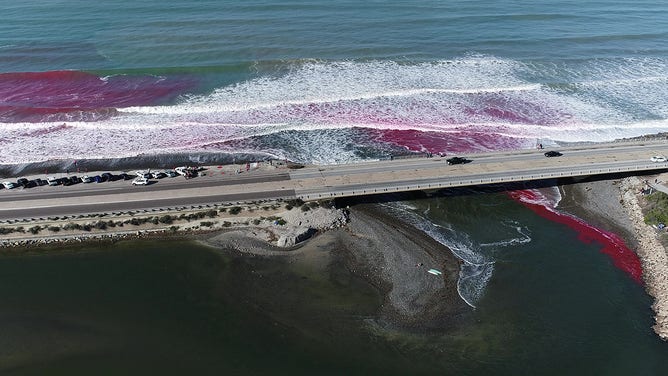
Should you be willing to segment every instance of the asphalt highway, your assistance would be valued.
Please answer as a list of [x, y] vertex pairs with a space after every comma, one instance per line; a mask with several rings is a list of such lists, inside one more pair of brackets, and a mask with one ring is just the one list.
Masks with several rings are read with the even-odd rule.
[[464, 164], [448, 165], [445, 157], [399, 159], [325, 166], [312, 166], [294, 170], [284, 168], [233, 175], [212, 174], [187, 180], [182, 177], [161, 179], [148, 186], [131, 186], [129, 181], [121, 181], [50, 187], [46, 186], [24, 189], [0, 190], [0, 220], [162, 208], [298, 197], [307, 200], [414, 190], [424, 190], [523, 181], [551, 179], [563, 177], [607, 174], [619, 172], [641, 173], [668, 170], [668, 163], [649, 161], [653, 155], [668, 155], [668, 142], [654, 141], [588, 145], [557, 149], [564, 155], [550, 158], [543, 156], [547, 149], [483, 153], [464, 155], [470, 161]]

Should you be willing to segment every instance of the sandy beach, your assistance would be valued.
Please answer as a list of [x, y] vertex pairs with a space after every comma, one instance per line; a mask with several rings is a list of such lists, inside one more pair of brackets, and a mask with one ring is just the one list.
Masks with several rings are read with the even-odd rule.
[[[329, 263], [334, 259], [342, 260], [350, 272], [373, 286], [385, 297], [377, 323], [384, 327], [399, 328], [413, 331], [432, 330], [445, 330], [453, 328], [459, 317], [471, 309], [458, 296], [456, 287], [460, 262], [447, 248], [420, 231], [382, 212], [382, 208], [372, 204], [361, 204], [348, 209], [349, 221], [346, 226], [333, 229], [307, 241], [286, 249], [271, 244], [257, 237], [257, 230], [244, 229], [224, 231], [205, 239], [204, 243], [220, 249], [238, 251], [242, 255], [269, 257], [307, 257]], [[437, 276], [427, 272], [433, 268], [444, 273]], [[323, 249], [327, 254], [327, 261], [323, 261]]]

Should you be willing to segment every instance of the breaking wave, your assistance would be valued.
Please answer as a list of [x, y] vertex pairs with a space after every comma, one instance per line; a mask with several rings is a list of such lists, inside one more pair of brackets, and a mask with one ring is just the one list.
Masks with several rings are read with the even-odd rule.
[[[529, 148], [540, 142], [544, 144], [584, 141], [605, 141], [664, 131], [668, 123], [668, 70], [666, 61], [657, 59], [629, 59], [589, 62], [572, 62], [548, 65], [482, 56], [468, 56], [461, 59], [416, 63], [404, 63], [388, 61], [307, 61], [285, 62], [273, 70], [265, 69], [260, 76], [217, 88], [206, 94], [192, 94], [196, 79], [173, 76], [144, 76], [118, 75], [102, 77], [80, 72], [12, 73], [0, 75], [0, 143], [5, 151], [4, 163], [19, 163], [68, 158], [116, 158], [148, 154], [215, 152], [269, 154], [306, 163], [339, 163], [377, 157], [387, 149], [397, 148], [415, 152], [458, 152]], [[297, 147], [285, 146], [286, 139], [296, 138], [303, 140]], [[335, 134], [337, 142], [326, 142]]]

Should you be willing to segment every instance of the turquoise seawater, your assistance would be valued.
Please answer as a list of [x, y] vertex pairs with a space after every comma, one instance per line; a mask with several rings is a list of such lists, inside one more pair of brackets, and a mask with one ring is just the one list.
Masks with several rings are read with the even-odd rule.
[[[668, 3], [661, 1], [362, 1], [242, 1], [124, 0], [95, 2], [82, 0], [0, 0], [0, 163], [41, 162], [54, 159], [116, 158], [148, 153], [191, 153], [210, 152], [285, 158], [310, 163], [341, 163], [417, 151], [463, 153], [474, 151], [556, 146], [565, 141], [602, 141], [666, 130], [668, 116]], [[376, 292], [337, 264], [330, 270], [313, 270], [270, 260], [233, 258], [191, 243], [141, 242], [71, 249], [50, 253], [2, 255], [0, 262], [0, 373], [22, 375], [65, 374], [490, 374], [659, 375], [668, 366], [668, 348], [652, 332], [651, 300], [638, 283], [618, 268], [597, 242], [585, 242], [574, 228], [551, 221], [501, 193], [454, 195], [393, 204], [389, 207], [468, 259], [459, 288], [475, 309], [456, 332], [409, 336], [379, 331], [371, 319], [380, 302]]]

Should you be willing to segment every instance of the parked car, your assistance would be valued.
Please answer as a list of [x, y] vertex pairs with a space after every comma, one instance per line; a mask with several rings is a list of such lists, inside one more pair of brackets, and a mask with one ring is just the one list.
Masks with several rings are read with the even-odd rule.
[[558, 157], [563, 155], [563, 154], [557, 151], [552, 150], [552, 151], [545, 152], [544, 155], [546, 157]]
[[667, 160], [666, 157], [662, 156], [654, 156], [649, 159], [653, 162], [659, 163], [668, 161]]
[[48, 182], [46, 180], [39, 178], [38, 178], [34, 180], [37, 186], [41, 186], [48, 185]]
[[116, 177], [112, 174], [108, 172], [106, 172], [102, 174], [101, 175], [102, 180], [106, 182], [107, 181], [115, 181], [116, 179]]
[[20, 186], [26, 187], [29, 181], [27, 178], [19, 178], [16, 183], [19, 187]]
[[450, 165], [459, 164], [463, 164], [469, 162], [469, 160], [463, 157], [451, 157], [446, 160], [447, 164]]
[[122, 173], [118, 175], [118, 178], [124, 180], [129, 180], [133, 179], [133, 176], [129, 175], [126, 173]]
[[47, 180], [49, 186], [55, 186], [61, 184], [60, 179], [57, 178], [52, 176], [53, 177], [48, 177]]
[[138, 177], [132, 181], [132, 185], [134, 186], [139, 185], [147, 185], [149, 184], [149, 180], [143, 177]]
[[100, 175], [96, 175], [91, 178], [92, 180], [93, 181], [97, 183], [101, 183], [105, 181], [103, 179]]
[[91, 183], [93, 181], [92, 178], [87, 175], [84, 175], [81, 179], [83, 183]]
[[167, 176], [171, 178], [176, 177], [178, 175], [175, 171], [171, 170], [167, 170], [163, 173]]
[[153, 178], [157, 179], [161, 179], [167, 176], [165, 173], [161, 172], [156, 172], [152, 173]]
[[7, 189], [12, 189], [16, 187], [16, 183], [8, 181], [4, 182], [1, 184]]

